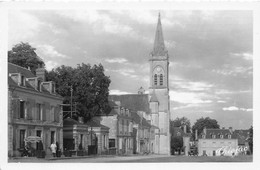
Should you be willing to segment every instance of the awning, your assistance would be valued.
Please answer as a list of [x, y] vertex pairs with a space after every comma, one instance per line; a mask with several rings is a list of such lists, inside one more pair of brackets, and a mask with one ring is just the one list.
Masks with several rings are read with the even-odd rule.
[[43, 140], [42, 139], [42, 138], [37, 136], [29, 136], [23, 140], [26, 142], [28, 142], [35, 143]]

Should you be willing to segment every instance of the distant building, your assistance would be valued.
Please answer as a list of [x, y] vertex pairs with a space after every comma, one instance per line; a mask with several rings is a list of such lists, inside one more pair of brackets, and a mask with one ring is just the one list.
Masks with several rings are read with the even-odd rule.
[[[199, 135], [198, 140], [198, 152], [199, 156], [205, 155], [210, 156], [220, 156], [221, 154], [226, 155], [232, 156], [235, 153], [238, 146], [238, 140], [234, 134], [233, 133], [231, 128], [229, 129], [208, 129], [204, 128], [203, 132]], [[223, 148], [223, 150], [222, 151], [219, 149]]]
[[250, 134], [249, 130], [244, 130], [240, 129], [242, 130], [234, 130], [233, 135], [234, 133], [235, 138], [239, 139], [238, 140], [238, 145], [239, 147], [244, 149], [246, 150], [248, 149], [249, 151], [249, 140], [248, 142], [249, 138], [249, 134]]
[[112, 109], [110, 113], [104, 116], [101, 116], [101, 123], [108, 127], [109, 127], [109, 150], [110, 154], [133, 154], [133, 126], [132, 113], [128, 108], [124, 107], [122, 107], [119, 101], [114, 102], [110, 101], [109, 102]]
[[[55, 89], [55, 82], [50, 81], [48, 82], [45, 81], [45, 70], [42, 66], [36, 70], [36, 76], [31, 71], [27, 69], [11, 63], [8, 63], [8, 156], [21, 156], [21, 152], [26, 145], [25, 141], [27, 137], [32, 136], [36, 136], [40, 137], [43, 143], [43, 148], [46, 152], [47, 156], [51, 154], [49, 148], [52, 142], [58, 142], [61, 149], [63, 148], [63, 133], [62, 128], [63, 124], [62, 117], [62, 110], [60, 106], [63, 101], [62, 97], [56, 94]], [[40, 147], [38, 143], [32, 143], [31, 147], [36, 150]]]

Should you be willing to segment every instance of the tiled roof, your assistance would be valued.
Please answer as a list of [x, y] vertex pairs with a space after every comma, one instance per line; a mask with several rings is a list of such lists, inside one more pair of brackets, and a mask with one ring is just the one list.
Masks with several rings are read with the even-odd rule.
[[27, 78], [36, 77], [31, 71], [23, 67], [16, 65], [12, 63], [8, 63], [8, 73], [21, 73]]
[[145, 118], [141, 118], [136, 112], [131, 112], [131, 116], [134, 122], [143, 126], [147, 127], [151, 127], [151, 124], [149, 123], [148, 122]]
[[219, 139], [221, 138], [220, 135], [223, 135], [223, 139], [228, 139], [228, 135], [231, 135], [231, 138], [234, 139], [235, 139], [235, 137], [233, 133], [231, 133], [229, 129], [206, 129], [206, 134], [203, 132], [201, 133], [200, 137], [201, 139], [202, 135], [207, 135], [204, 137], [207, 139], [212, 139], [212, 135], [215, 135], [215, 139]]
[[[24, 78], [32, 78], [37, 76], [35, 75], [29, 70], [20, 66], [16, 65], [12, 63], [8, 63], [8, 74], [11, 73], [20, 73], [26, 77]], [[50, 92], [42, 86], [42, 91], [40, 92], [33, 87], [32, 87], [28, 81], [25, 81], [25, 86], [23, 86], [27, 89], [32, 90], [36, 92], [41, 93], [50, 94]], [[19, 87], [17, 83], [16, 82], [12, 80], [12, 78], [8, 76], [8, 85], [15, 86]], [[57, 94], [53, 94], [58, 97], [63, 97]]]
[[150, 111], [149, 107], [148, 94], [128, 94], [124, 95], [110, 95], [109, 98], [110, 100], [115, 101], [119, 101], [121, 102], [121, 106], [129, 109], [135, 111], [145, 111], [143, 112], [149, 113]]
[[70, 118], [67, 118], [63, 120], [63, 124], [64, 126], [69, 125], [81, 124], [79, 122], [75, 120]]
[[85, 124], [89, 126], [90, 127], [99, 127], [107, 129], [109, 129], [109, 127], [103, 125], [98, 122], [91, 120], [85, 123]]

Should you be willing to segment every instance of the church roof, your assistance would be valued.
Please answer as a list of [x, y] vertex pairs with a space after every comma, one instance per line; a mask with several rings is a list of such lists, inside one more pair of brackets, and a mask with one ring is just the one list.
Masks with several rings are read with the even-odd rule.
[[154, 43], [154, 48], [152, 54], [154, 56], [164, 56], [167, 51], [166, 52], [164, 41], [163, 35], [161, 22], [160, 15], [159, 13], [158, 20], [156, 31]]
[[127, 94], [125, 95], [109, 95], [109, 100], [115, 101], [119, 101], [121, 102], [121, 106], [134, 111], [145, 111], [143, 112], [149, 113], [150, 111], [149, 107], [149, 103], [148, 94]]

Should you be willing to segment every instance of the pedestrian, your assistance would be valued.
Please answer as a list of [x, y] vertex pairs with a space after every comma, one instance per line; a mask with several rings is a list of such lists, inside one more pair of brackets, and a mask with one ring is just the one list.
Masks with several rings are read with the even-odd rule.
[[56, 146], [55, 142], [53, 142], [50, 147], [51, 151], [52, 151], [53, 157], [56, 157], [56, 150], [57, 146]]

